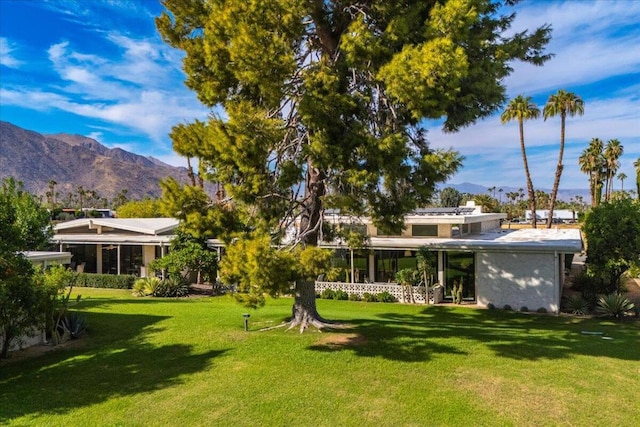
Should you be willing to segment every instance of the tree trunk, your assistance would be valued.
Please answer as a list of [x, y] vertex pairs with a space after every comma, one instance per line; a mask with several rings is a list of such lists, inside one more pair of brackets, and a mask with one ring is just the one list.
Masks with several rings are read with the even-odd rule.
[[534, 188], [532, 182], [527, 159], [524, 141], [523, 120], [520, 118], [519, 123], [520, 139], [521, 151], [523, 160], [527, 183], [527, 188], [529, 196], [529, 203], [531, 212], [532, 226], [533, 228], [537, 228], [536, 205], [536, 200]]
[[557, 167], [552, 191], [551, 196], [549, 214], [547, 222], [547, 229], [551, 228], [553, 220], [553, 213], [560, 181], [563, 169], [563, 163], [562, 165], [564, 147], [565, 133], [565, 129], [566, 113], [562, 111], [561, 116], [561, 137], [559, 154]]
[[[307, 245], [317, 246], [321, 222], [322, 202], [321, 197], [325, 194], [324, 173], [312, 165], [310, 160], [307, 164], [307, 169], [305, 189], [304, 210], [301, 217], [300, 226], [300, 234], [302, 242]], [[320, 329], [331, 324], [320, 316], [316, 309], [315, 286], [315, 280], [309, 281], [300, 281], [296, 283], [294, 304], [292, 308], [292, 318], [290, 322], [290, 329], [299, 325], [301, 333], [310, 325]]]
[[292, 310], [292, 317], [289, 326], [289, 330], [297, 326], [302, 333], [307, 327], [312, 326], [321, 329], [332, 324], [332, 323], [322, 318], [317, 311], [316, 305], [315, 286], [315, 281], [300, 281], [295, 284], [295, 298]]
[[4, 359], [8, 358], [8, 352], [12, 339], [13, 341], [13, 336], [12, 336], [5, 331], [3, 336], [2, 343], [2, 349], [0, 353], [0, 359]]

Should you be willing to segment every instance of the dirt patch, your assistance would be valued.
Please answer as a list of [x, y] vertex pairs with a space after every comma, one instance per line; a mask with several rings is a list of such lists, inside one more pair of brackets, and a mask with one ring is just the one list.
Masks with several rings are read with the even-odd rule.
[[333, 334], [324, 336], [318, 341], [318, 345], [326, 346], [332, 348], [339, 348], [352, 347], [362, 345], [367, 342], [366, 338], [362, 335], [353, 333], [349, 334]]
[[1, 366], [27, 359], [38, 357], [46, 353], [55, 352], [67, 349], [75, 349], [82, 348], [86, 343], [85, 339], [80, 338], [65, 342], [56, 346], [49, 344], [36, 345], [23, 349], [9, 352], [8, 359], [0, 359], [0, 366]]

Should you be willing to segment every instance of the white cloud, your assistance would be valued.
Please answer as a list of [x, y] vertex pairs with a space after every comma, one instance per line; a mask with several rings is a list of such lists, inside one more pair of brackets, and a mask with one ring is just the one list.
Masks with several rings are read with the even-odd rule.
[[11, 43], [8, 39], [4, 37], [0, 37], [0, 66], [4, 66], [10, 68], [18, 68], [24, 63], [12, 55], [12, 52], [16, 50], [15, 45]]

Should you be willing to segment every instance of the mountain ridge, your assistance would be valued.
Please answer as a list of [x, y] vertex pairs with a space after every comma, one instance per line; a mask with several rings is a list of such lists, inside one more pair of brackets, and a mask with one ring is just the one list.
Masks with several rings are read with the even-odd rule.
[[181, 183], [187, 183], [187, 169], [166, 164], [155, 158], [151, 158], [129, 152], [120, 148], [108, 148], [92, 138], [64, 133], [44, 134], [22, 128], [5, 121], [0, 121], [0, 179], [11, 176], [23, 183], [26, 190], [37, 195], [44, 195], [48, 190], [50, 180], [56, 181], [56, 191], [62, 194], [76, 192], [77, 187], [81, 186], [86, 190], [95, 190], [103, 197], [112, 199], [125, 188], [129, 199], [141, 199], [145, 197], [159, 197], [161, 193], [159, 181], [168, 177], [173, 177]]

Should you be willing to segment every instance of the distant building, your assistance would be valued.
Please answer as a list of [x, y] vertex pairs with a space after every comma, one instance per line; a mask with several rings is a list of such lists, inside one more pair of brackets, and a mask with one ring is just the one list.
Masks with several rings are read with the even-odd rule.
[[[571, 210], [563, 209], [553, 210], [553, 218], [560, 222], [575, 222], [578, 216], [576, 212]], [[547, 221], [549, 216], [549, 210], [536, 210], [536, 215], [537, 221]], [[531, 221], [531, 210], [526, 210], [525, 216], [527, 221]]]

